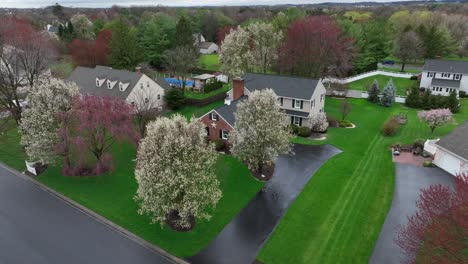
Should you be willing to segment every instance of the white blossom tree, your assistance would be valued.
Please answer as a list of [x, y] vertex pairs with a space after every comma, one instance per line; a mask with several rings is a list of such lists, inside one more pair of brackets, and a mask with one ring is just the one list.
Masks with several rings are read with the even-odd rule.
[[278, 58], [278, 47], [283, 37], [282, 33], [276, 31], [272, 24], [261, 22], [251, 24], [246, 28], [249, 33], [252, 41], [251, 50], [252, 58], [251, 64], [256, 66], [260, 70], [265, 73], [270, 69], [273, 64]]
[[206, 132], [203, 124], [195, 120], [188, 122], [185, 117], [177, 114], [171, 118], [161, 117], [148, 124], [146, 137], [142, 139], [138, 150], [135, 176], [138, 183], [138, 188], [135, 198], [140, 204], [139, 214], [149, 214], [154, 222], [158, 222], [162, 225], [166, 222], [175, 228], [190, 229], [193, 224], [192, 219], [210, 219], [210, 212], [216, 205], [222, 195], [214, 169], [217, 157], [213, 144], [206, 142]]
[[231, 30], [229, 34], [225, 38], [221, 46], [220, 53], [220, 60], [222, 64], [221, 69], [222, 71], [232, 77], [236, 77], [241, 76], [250, 69], [251, 56], [249, 44], [250, 36], [249, 32], [242, 28], [243, 27], [238, 26], [237, 30]]
[[281, 110], [274, 93], [271, 89], [251, 92], [247, 100], [239, 102], [236, 110], [234, 131], [231, 138], [232, 146], [231, 153], [246, 162], [251, 170], [257, 172], [261, 173], [266, 162], [273, 161], [278, 155], [289, 152], [291, 145], [289, 142], [290, 133], [285, 125], [287, 116]]
[[326, 114], [324, 113], [315, 113], [311, 118], [311, 127], [312, 131], [317, 132], [324, 132], [326, 131], [328, 127], [328, 123]]
[[27, 98], [29, 107], [23, 112], [20, 124], [21, 143], [25, 148], [28, 158], [33, 161], [40, 161], [43, 163], [54, 163], [55, 155], [54, 147], [56, 146], [58, 137], [57, 132], [60, 127], [60, 121], [59, 114], [70, 110], [72, 103], [71, 103], [74, 96], [78, 95], [79, 90], [76, 84], [62, 81], [57, 79], [50, 79], [49, 82], [33, 86], [30, 91]]

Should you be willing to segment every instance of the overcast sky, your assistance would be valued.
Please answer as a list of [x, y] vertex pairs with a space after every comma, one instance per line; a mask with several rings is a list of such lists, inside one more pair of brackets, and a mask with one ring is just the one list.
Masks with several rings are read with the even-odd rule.
[[[177, 6], [192, 6], [209, 5], [213, 6], [215, 5], [219, 6], [224, 5], [265, 5], [288, 4], [308, 4], [328, 2], [360, 2], [361, 0], [353, 1], [355, 0], [258, 0], [254, 1], [250, 0], [171, 0], [169, 1], [159, 0], [83, 0], [63, 0], [58, 2], [63, 6], [84, 7], [109, 7], [115, 4], [123, 6], [140, 5], [154, 5]], [[29, 8], [35, 8], [49, 6], [54, 4], [58, 1], [39, 0], [0, 0], [0, 7]], [[375, 2], [389, 2], [389, 0], [372, 0]]]

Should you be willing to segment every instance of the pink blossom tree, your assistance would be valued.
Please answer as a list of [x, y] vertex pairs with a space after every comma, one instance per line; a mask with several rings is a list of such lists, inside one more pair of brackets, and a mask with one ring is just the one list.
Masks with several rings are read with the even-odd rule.
[[450, 110], [448, 109], [432, 109], [434, 110], [422, 111], [418, 112], [418, 118], [423, 121], [427, 123], [427, 125], [430, 127], [432, 134], [436, 128], [440, 126], [442, 126], [448, 123], [452, 120], [452, 114]]
[[[57, 148], [65, 158], [64, 173], [72, 175], [96, 175], [112, 169], [112, 158], [109, 152], [115, 142], [128, 141], [133, 143], [137, 143], [139, 139], [139, 134], [135, 129], [132, 117], [132, 106], [128, 104], [124, 101], [114, 97], [83, 96], [75, 99], [70, 113], [62, 115], [66, 122], [63, 122], [64, 126], [59, 132], [60, 141], [61, 143]], [[72, 164], [71, 158], [73, 158], [74, 166]]]
[[397, 237], [395, 241], [404, 252], [407, 257], [407, 262], [412, 263], [416, 263], [416, 259], [421, 263], [468, 263], [468, 255], [466, 255], [468, 231], [468, 173], [455, 177], [455, 189], [453, 192], [448, 186], [438, 185], [433, 185], [428, 188], [423, 190], [417, 203], [417, 212], [408, 219], [408, 223], [398, 230]]

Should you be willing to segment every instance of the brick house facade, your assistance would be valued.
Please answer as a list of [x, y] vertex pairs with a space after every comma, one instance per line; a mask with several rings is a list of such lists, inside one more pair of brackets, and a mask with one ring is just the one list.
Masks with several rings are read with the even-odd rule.
[[214, 109], [200, 118], [200, 121], [206, 125], [207, 136], [209, 140], [213, 141], [221, 139], [228, 145], [228, 138], [229, 134], [234, 128], [228, 123], [227, 123]]

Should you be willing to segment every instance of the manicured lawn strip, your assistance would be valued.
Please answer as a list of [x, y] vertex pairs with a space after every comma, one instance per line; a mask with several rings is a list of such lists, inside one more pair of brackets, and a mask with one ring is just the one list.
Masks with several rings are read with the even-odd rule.
[[[13, 120], [8, 120], [6, 126], [8, 126], [8, 129], [5, 134], [0, 134], [0, 161], [13, 168], [20, 171], [25, 171], [25, 154], [23, 149], [21, 145], [19, 144], [21, 136], [15, 126], [17, 126]], [[0, 118], [0, 125], [3, 125], [4, 120]]]
[[[400, 68], [381, 67], [381, 68], [378, 69], [380, 70], [392, 72], [401, 73]], [[418, 74], [422, 72], [420, 70], [412, 69], [405, 69], [404, 73], [409, 73]]]
[[151, 224], [149, 217], [137, 214], [137, 205], [133, 199], [137, 186], [133, 173], [135, 152], [133, 147], [119, 144], [113, 151], [116, 170], [109, 174], [97, 177], [79, 178], [61, 176], [60, 170], [56, 167], [50, 169], [38, 178], [43, 183], [121, 226], [152, 243], [179, 257], [185, 257], [193, 255], [206, 246], [257, 192], [262, 188], [263, 184], [253, 178], [247, 168], [237, 160], [230, 156], [220, 155], [216, 170], [223, 192], [223, 196], [218, 205], [211, 220], [197, 222], [195, 229], [189, 232], [176, 232], [167, 227], [163, 228], [158, 224]]
[[396, 86], [398, 95], [406, 95], [406, 90], [410, 88], [417, 81], [403, 78], [399, 78], [381, 75], [376, 75], [352, 82], [348, 84], [349, 89], [366, 91], [372, 84], [375, 79], [379, 82], [379, 87], [383, 92], [383, 90], [390, 79], [392, 79], [395, 86]]
[[[392, 200], [394, 185], [394, 168], [389, 150], [389, 144], [397, 142], [409, 143], [418, 138], [439, 137], [448, 133], [458, 124], [468, 118], [468, 101], [462, 101], [463, 113], [455, 115], [455, 123], [442, 128], [431, 135], [426, 125], [417, 119], [416, 110], [397, 105], [391, 108], [385, 108], [367, 103], [365, 100], [351, 100], [354, 107], [349, 119], [358, 126], [354, 129], [329, 129], [328, 138], [325, 142], [309, 141], [310, 144], [330, 143], [344, 151], [331, 159], [319, 169], [293, 204], [257, 258], [264, 263], [367, 263], [374, 247]], [[381, 124], [390, 116], [401, 112], [407, 112], [409, 121], [395, 137], [387, 138], [380, 135]], [[327, 98], [326, 110], [328, 114], [338, 116], [339, 100]], [[294, 142], [308, 143], [306, 139], [296, 138]]]
[[177, 110], [167, 113], [167, 116], [171, 116], [176, 113], [178, 113], [184, 116], [189, 119], [193, 116], [198, 117], [199, 117], [205, 114], [211, 110], [221, 106], [225, 103], [221, 100], [201, 107], [195, 106], [186, 106], [178, 110]]
[[197, 99], [204, 99], [221, 93], [225, 93], [229, 91], [231, 88], [230, 84], [225, 84], [224, 86], [216, 90], [206, 93], [200, 93], [188, 91], [185, 92], [185, 96], [188, 98]]
[[214, 71], [218, 71], [220, 68], [219, 55], [217, 54], [204, 54], [206, 55], [201, 55], [199, 59], [199, 66], [202, 70], [203, 69]]

